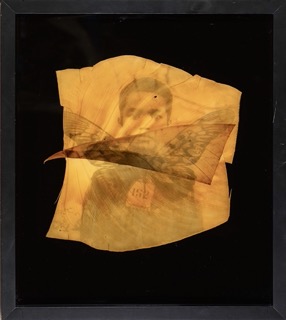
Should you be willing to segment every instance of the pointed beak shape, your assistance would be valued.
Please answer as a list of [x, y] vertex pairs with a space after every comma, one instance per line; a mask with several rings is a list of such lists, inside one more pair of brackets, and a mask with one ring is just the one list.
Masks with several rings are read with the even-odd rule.
[[45, 163], [48, 161], [56, 159], [65, 158], [66, 156], [64, 151], [60, 151], [56, 153], [47, 158], [44, 162]]

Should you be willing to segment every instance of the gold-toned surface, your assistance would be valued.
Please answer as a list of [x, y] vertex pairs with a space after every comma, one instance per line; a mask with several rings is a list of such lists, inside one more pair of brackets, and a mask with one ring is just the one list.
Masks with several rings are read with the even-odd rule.
[[70, 69], [57, 72], [60, 100], [61, 104], [64, 108], [64, 143], [63, 150], [48, 158], [53, 159], [62, 157], [66, 158], [66, 169], [64, 181], [54, 217], [47, 235], [48, 237], [80, 241], [98, 249], [114, 251], [125, 251], [156, 246], [179, 240], [207, 230], [227, 221], [229, 216], [229, 194], [225, 162], [232, 162], [236, 141], [240, 92], [234, 88], [197, 76], [193, 76], [179, 69], [135, 56], [121, 56], [100, 62], [94, 66], [78, 70]]

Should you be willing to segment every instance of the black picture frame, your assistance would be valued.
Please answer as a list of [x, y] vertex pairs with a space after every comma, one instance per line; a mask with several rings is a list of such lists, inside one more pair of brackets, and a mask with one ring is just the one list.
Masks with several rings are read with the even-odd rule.
[[[1, 157], [1, 311], [3, 319], [156, 319], [286, 319], [286, 242], [285, 209], [286, 153], [285, 149], [286, 131], [285, 127], [286, 115], [286, 94], [285, 90], [286, 50], [285, 46], [286, 30], [286, 5], [285, 1], [254, 0], [250, 1], [179, 1], [115, 1], [91, 1], [57, 1], [30, 1], [6, 0], [2, 2], [1, 33]], [[156, 303], [152, 304], [132, 304], [98, 303], [92, 306], [89, 301], [85, 304], [48, 304], [38, 303], [20, 304], [16, 289], [16, 280], [18, 271], [16, 267], [16, 239], [19, 229], [15, 228], [17, 218], [16, 213], [16, 190], [17, 173], [16, 168], [16, 143], [17, 117], [16, 110], [17, 70], [16, 66], [17, 40], [17, 16], [22, 15], [44, 16], [53, 14], [57, 15], [62, 14], [66, 15], [91, 14], [101, 15], [119, 14], [184, 15], [188, 14], [197, 15], [252, 15], [259, 16], [268, 15], [273, 17], [273, 79], [272, 150], [273, 154], [271, 187], [267, 188], [268, 192], [272, 192], [273, 200], [273, 209], [272, 260], [268, 262], [272, 267], [272, 296], [271, 303], [255, 305], [236, 305], [208, 303], [204, 304], [188, 304], [187, 302], [171, 304]]]

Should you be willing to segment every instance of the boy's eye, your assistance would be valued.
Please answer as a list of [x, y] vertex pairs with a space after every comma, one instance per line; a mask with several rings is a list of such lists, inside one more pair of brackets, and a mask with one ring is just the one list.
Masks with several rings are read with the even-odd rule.
[[135, 108], [128, 108], [126, 112], [126, 116], [130, 117], [131, 116], [134, 114], [135, 110]]
[[153, 117], [157, 117], [159, 115], [159, 111], [156, 109], [152, 109], [149, 111], [149, 115]]

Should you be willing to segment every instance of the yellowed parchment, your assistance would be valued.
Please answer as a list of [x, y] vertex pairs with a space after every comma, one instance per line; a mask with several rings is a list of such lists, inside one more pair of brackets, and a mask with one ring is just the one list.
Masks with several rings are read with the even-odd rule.
[[66, 158], [66, 169], [64, 181], [54, 217], [47, 236], [53, 238], [80, 241], [98, 249], [114, 251], [124, 251], [152, 247], [177, 241], [217, 226], [227, 221], [229, 217], [229, 193], [225, 162], [233, 162], [238, 125], [239, 102], [241, 93], [235, 88], [206, 79], [197, 75], [193, 76], [179, 69], [136, 56], [120, 56], [100, 62], [94, 66], [81, 69], [70, 69], [57, 72], [60, 102], [64, 109], [63, 127], [64, 131], [64, 150], [70, 150], [60, 154]]

